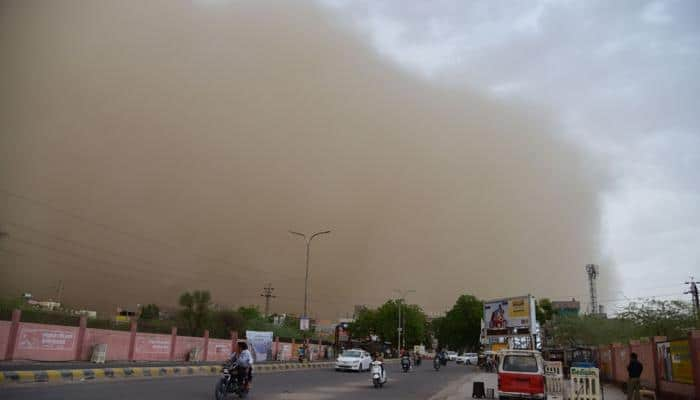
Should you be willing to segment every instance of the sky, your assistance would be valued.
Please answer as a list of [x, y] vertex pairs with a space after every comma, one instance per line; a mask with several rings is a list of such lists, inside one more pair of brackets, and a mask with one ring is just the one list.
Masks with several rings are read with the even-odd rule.
[[605, 176], [605, 185], [600, 189], [602, 266], [600, 280], [617, 273], [618, 280], [601, 299], [611, 308], [642, 295], [669, 299], [677, 296], [690, 276], [700, 277], [700, 83], [700, 4], [695, 1], [539, 1], [523, 2], [501, 1], [473, 2], [447, 0], [427, 2], [331, 0], [324, 2], [352, 27], [363, 32], [377, 51], [412, 73], [448, 86], [460, 85], [484, 91], [498, 98], [538, 105], [553, 114], [563, 127], [559, 133], [584, 146], [594, 158], [590, 168]]
[[432, 313], [444, 312], [464, 292], [486, 299], [529, 294], [557, 299], [587, 298], [584, 265], [600, 264], [600, 301], [609, 308], [640, 296], [677, 297], [699, 262], [698, 118], [696, 114], [698, 51], [697, 7], [692, 3], [665, 4], [544, 2], [519, 8], [504, 2], [297, 2], [200, 0], [150, 3], [5, 2], [0, 10], [0, 54], [6, 54], [5, 74], [0, 75], [0, 227], [7, 235], [0, 239], [1, 292], [53, 298], [60, 279], [65, 303], [104, 311], [150, 303], [172, 306], [184, 290], [210, 289], [215, 303], [234, 306], [262, 303], [261, 290], [268, 283], [277, 289], [272, 312], [296, 312], [302, 310], [304, 244], [287, 230], [307, 232], [330, 229], [333, 233], [314, 239], [311, 253], [310, 310], [317, 317], [336, 317], [352, 311], [354, 304], [377, 305], [395, 295], [394, 289], [416, 289], [409, 299]]

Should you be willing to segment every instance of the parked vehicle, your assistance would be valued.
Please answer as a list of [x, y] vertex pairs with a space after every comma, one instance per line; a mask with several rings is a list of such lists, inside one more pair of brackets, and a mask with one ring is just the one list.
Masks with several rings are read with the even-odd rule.
[[372, 359], [369, 353], [361, 349], [353, 349], [349, 350], [345, 350], [337, 359], [335, 367], [336, 371], [345, 370], [357, 371], [360, 372], [369, 370]]
[[221, 369], [222, 376], [215, 386], [215, 400], [224, 400], [229, 393], [237, 396], [240, 398], [244, 398], [248, 393], [248, 386], [247, 377], [243, 378], [243, 382], [239, 382], [237, 378], [237, 364], [226, 363]]
[[498, 395], [499, 399], [520, 399], [524, 398], [529, 399], [545, 399], [545, 388], [543, 360], [539, 352], [530, 350], [505, 350], [499, 353], [500, 359], [498, 370]]
[[379, 361], [373, 361], [371, 364], [372, 381], [375, 388], [382, 388], [387, 381], [386, 370], [383, 366], [383, 363]]
[[456, 361], [457, 355], [458, 357], [458, 353], [454, 351], [447, 351], [447, 359], [450, 361]]

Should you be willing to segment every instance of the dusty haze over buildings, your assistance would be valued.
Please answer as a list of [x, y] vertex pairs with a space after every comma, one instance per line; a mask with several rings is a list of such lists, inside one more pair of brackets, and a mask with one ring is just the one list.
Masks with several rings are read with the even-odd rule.
[[66, 303], [102, 310], [147, 303], [173, 304], [184, 289], [210, 289], [215, 302], [228, 305], [261, 304], [260, 289], [269, 282], [277, 289], [272, 311], [302, 312], [305, 245], [286, 231], [333, 230], [332, 234], [315, 239], [311, 250], [311, 312], [325, 317], [352, 310], [352, 304], [378, 304], [393, 295], [392, 288], [412, 288], [418, 291], [409, 298], [434, 313], [448, 308], [462, 292], [486, 298], [530, 293], [557, 298], [586, 295], [584, 264], [600, 261], [598, 193], [600, 185], [582, 153], [565, 140], [544, 110], [504, 103], [475, 92], [440, 87], [401, 70], [372, 51], [368, 43], [314, 4], [283, 2], [50, 2], [16, 1], [0, 5], [0, 51], [3, 61], [0, 90], [0, 229], [10, 234], [0, 243], [1, 293], [29, 291], [46, 298], [59, 279], [64, 281]]

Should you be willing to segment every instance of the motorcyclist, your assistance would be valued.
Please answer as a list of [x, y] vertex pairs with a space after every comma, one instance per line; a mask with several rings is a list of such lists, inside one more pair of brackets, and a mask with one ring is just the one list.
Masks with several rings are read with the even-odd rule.
[[411, 366], [411, 359], [410, 354], [406, 349], [402, 349], [401, 358], [402, 364], [405, 359], [409, 367]]
[[247, 381], [248, 386], [252, 380], [252, 368], [254, 361], [251, 353], [246, 342], [239, 342], [238, 345], [239, 350], [239, 354], [233, 353], [232, 360], [234, 360], [234, 356], [237, 363], [237, 378], [240, 385]]
[[381, 352], [376, 352], [374, 355], [374, 361], [380, 362], [381, 372], [382, 376], [384, 376], [384, 358]]

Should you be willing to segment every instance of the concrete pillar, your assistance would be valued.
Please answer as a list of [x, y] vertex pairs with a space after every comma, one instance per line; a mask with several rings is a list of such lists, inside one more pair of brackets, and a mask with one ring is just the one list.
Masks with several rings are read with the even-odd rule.
[[622, 348], [622, 344], [618, 343], [614, 343], [610, 345], [611, 351], [611, 357], [612, 379], [613, 382], [618, 382], [617, 377], [617, 369], [620, 362], [619, 357], [620, 349]]
[[655, 390], [658, 397], [660, 394], [660, 381], [662, 373], [661, 367], [658, 362], [659, 358], [658, 349], [657, 343], [666, 341], [668, 339], [664, 336], [655, 336], [651, 338], [653, 362], [654, 379], [655, 383]]
[[688, 337], [690, 352], [691, 361], [693, 372], [693, 377], [695, 393], [695, 398], [700, 400], [700, 330], [693, 330], [689, 333]]
[[177, 328], [178, 327], [174, 326], [171, 329], [171, 344], [170, 348], [169, 361], [173, 361], [175, 356], [175, 349], [177, 341]]
[[231, 345], [231, 351], [237, 353], [239, 352], [237, 341], [238, 343], [238, 333], [239, 332], [231, 330], [230, 333], [232, 342]]
[[137, 325], [137, 320], [135, 319], [131, 319], [130, 322], [130, 334], [131, 334], [130, 338], [128, 356], [128, 360], [130, 361], [134, 361], [135, 345], [136, 341]]
[[11, 325], [7, 345], [5, 351], [5, 360], [13, 360], [17, 341], [17, 335], [18, 335], [21, 317], [21, 310], [15, 309], [12, 313]]
[[81, 355], [84, 342], [85, 333], [87, 328], [87, 318], [85, 315], [81, 315], [79, 323], [79, 329], [76, 342], [75, 360], [80, 361], [81, 359]]
[[207, 361], [208, 359], [208, 352], [209, 334], [209, 330], [205, 330], [204, 333], [204, 344], [202, 361]]
[[275, 339], [275, 350], [273, 355], [273, 359], [278, 361], [280, 349], [280, 339], [278, 335]]

